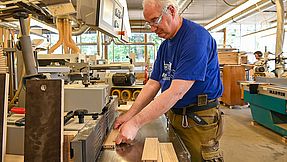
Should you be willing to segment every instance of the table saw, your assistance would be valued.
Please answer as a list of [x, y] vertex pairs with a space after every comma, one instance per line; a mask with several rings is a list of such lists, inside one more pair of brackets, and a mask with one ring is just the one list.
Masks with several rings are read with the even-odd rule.
[[276, 132], [282, 136], [287, 136], [287, 79], [283, 78], [271, 78], [257, 77], [256, 82], [249, 82], [241, 83], [244, 88], [244, 100], [250, 104], [251, 111], [253, 119], [258, 123]]

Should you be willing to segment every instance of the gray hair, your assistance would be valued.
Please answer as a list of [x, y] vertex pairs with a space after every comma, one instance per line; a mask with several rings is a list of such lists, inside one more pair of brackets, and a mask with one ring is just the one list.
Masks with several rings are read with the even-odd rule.
[[157, 4], [163, 7], [163, 8], [165, 7], [169, 7], [167, 6], [171, 5], [176, 8], [176, 11], [178, 11], [178, 4], [177, 0], [143, 0], [142, 7], [143, 5], [143, 9], [144, 8], [146, 4]]

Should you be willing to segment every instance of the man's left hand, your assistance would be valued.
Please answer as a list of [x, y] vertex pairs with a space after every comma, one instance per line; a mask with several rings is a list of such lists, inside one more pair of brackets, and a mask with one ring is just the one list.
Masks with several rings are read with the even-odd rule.
[[139, 127], [135, 124], [136, 123], [132, 121], [134, 120], [131, 120], [125, 123], [120, 127], [120, 131], [117, 137], [115, 142], [117, 143], [115, 144], [126, 143], [131, 143], [131, 141], [135, 139], [136, 136], [139, 129]]

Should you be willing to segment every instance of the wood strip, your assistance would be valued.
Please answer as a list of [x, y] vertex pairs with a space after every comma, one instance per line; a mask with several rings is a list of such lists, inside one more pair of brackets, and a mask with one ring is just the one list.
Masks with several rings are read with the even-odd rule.
[[115, 140], [118, 134], [119, 134], [119, 130], [117, 129], [112, 129], [108, 136], [107, 137], [104, 143], [103, 144], [103, 148], [110, 149], [114, 149], [115, 147]]
[[142, 161], [145, 162], [157, 162], [158, 160], [158, 153], [159, 149], [158, 147], [159, 143], [158, 138], [146, 138], [145, 141], [142, 157]]
[[26, 100], [25, 129], [24, 152], [24, 156], [25, 162], [63, 162], [63, 127], [64, 123], [63, 118], [64, 111], [63, 102], [63, 80], [46, 80], [27, 80], [26, 87]]
[[162, 158], [162, 161], [165, 162], [178, 162], [178, 159], [173, 146], [172, 143], [160, 143], [159, 145]]
[[74, 162], [74, 158], [75, 157], [71, 158], [71, 151], [70, 153], [71, 146], [71, 142], [75, 137], [77, 135], [78, 131], [64, 131], [64, 137], [63, 152], [63, 157], [64, 155], [63, 160], [65, 162]]
[[73, 8], [73, 4], [71, 3], [62, 3], [64, 4], [60, 4], [48, 6], [47, 7], [53, 16], [56, 16], [54, 17], [58, 16], [71, 14], [76, 12], [74, 6]]
[[0, 42], [2, 45], [3, 41], [3, 28], [0, 28]]
[[0, 74], [0, 127], [0, 141], [1, 139], [0, 146], [0, 154], [1, 162], [3, 162], [6, 151], [6, 142], [7, 124], [7, 119], [8, 101], [8, 97], [9, 79], [9, 75], [7, 74]]
[[159, 146], [158, 153], [158, 162], [163, 162], [161, 151], [160, 147]]

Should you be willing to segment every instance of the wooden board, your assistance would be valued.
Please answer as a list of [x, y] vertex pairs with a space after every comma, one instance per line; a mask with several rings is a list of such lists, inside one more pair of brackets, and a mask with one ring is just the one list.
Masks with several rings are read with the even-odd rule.
[[162, 156], [160, 148], [158, 150], [158, 162], [163, 162]]
[[24, 150], [24, 158], [26, 162], [63, 162], [63, 127], [64, 123], [63, 118], [64, 111], [63, 102], [63, 80], [28, 80], [26, 84], [26, 112]]
[[1, 41], [0, 43], [0, 73], [5, 73], [9, 70], [8, 69], [6, 61], [6, 58], [3, 54], [3, 47]]
[[159, 143], [158, 138], [146, 138], [145, 141], [142, 157], [142, 161], [145, 162], [158, 162], [159, 148], [158, 149]]
[[103, 144], [103, 148], [110, 149], [114, 149], [115, 147], [115, 140], [118, 134], [119, 134], [119, 130], [117, 129], [112, 129], [108, 136], [107, 137], [104, 143]]
[[243, 54], [245, 53], [231, 52], [218, 52], [218, 57], [220, 66], [221, 65], [225, 65], [225, 64], [229, 65], [233, 65], [246, 64], [247, 62], [247, 56]]
[[176, 153], [172, 144], [173, 143], [161, 143], [159, 144], [162, 160], [162, 162], [178, 162], [178, 159]]
[[75, 13], [76, 12], [74, 6], [73, 8], [73, 4], [71, 3], [62, 3], [64, 4], [59, 4], [55, 5], [47, 6], [49, 10], [53, 16], [67, 15], [73, 13]]
[[77, 134], [79, 132], [77, 131], [64, 131], [64, 137], [63, 152], [63, 157], [64, 155], [63, 160], [65, 162], [74, 162], [74, 158], [75, 157], [71, 158], [71, 153], [70, 148], [71, 150], [71, 144], [70, 144], [71, 142]]
[[6, 142], [7, 124], [7, 119], [8, 101], [8, 97], [9, 79], [9, 75], [7, 74], [0, 74], [0, 127], [0, 141], [1, 139], [0, 146], [0, 151], [1, 157], [0, 161], [3, 162], [6, 151]]

